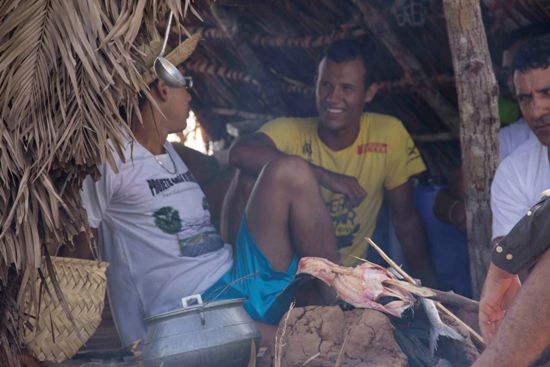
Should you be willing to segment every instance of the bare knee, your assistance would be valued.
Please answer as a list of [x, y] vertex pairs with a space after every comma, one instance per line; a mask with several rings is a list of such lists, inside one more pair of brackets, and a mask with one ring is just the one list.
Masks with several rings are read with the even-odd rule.
[[316, 178], [312, 169], [308, 162], [301, 158], [296, 156], [288, 156], [286, 157], [278, 158], [268, 163], [264, 168], [261, 175], [266, 177], [264, 179], [271, 180], [279, 186], [288, 189], [310, 189], [318, 185]]

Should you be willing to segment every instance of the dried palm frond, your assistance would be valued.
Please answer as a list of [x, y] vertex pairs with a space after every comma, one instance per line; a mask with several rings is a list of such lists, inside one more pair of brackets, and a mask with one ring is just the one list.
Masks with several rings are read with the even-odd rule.
[[[17, 307], [28, 284], [37, 279], [38, 269], [42, 268], [42, 249], [45, 244], [57, 245], [68, 242], [85, 227], [85, 215], [80, 203], [79, 188], [86, 174], [96, 172], [95, 167], [105, 162], [114, 163], [113, 154], [120, 154], [122, 140], [131, 133], [119, 110], [122, 105], [127, 116], [131, 116], [136, 107], [136, 94], [148, 88], [141, 76], [146, 69], [144, 52], [139, 51], [138, 43], [147, 43], [157, 35], [156, 24], [169, 10], [173, 10], [177, 22], [191, 7], [190, 0], [182, 1], [171, 0], [163, 1], [131, 0], [120, 1], [4, 0], [0, 2], [0, 186], [0, 322], [0, 365], [15, 365], [19, 363], [15, 354], [20, 345], [20, 332], [23, 320], [19, 316]], [[32, 298], [37, 301], [39, 296], [33, 291]]]

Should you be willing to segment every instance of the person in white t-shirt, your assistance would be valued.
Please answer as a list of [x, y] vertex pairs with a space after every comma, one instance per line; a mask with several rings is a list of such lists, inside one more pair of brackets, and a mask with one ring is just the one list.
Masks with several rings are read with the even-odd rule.
[[[544, 23], [538, 23], [522, 27], [510, 33], [502, 39], [499, 47], [503, 50], [501, 64], [497, 71], [500, 86], [499, 109], [502, 127], [499, 131], [498, 139], [499, 143], [499, 162], [501, 162], [530, 138], [534, 138], [534, 134], [523, 117], [517, 118], [519, 113], [515, 98], [512, 67], [512, 62], [518, 48], [527, 41], [550, 33], [550, 24]], [[434, 214], [439, 220], [456, 226], [462, 231], [466, 232], [466, 214], [464, 202], [465, 198], [461, 165], [450, 172], [448, 179], [449, 187], [438, 192], [434, 206]], [[510, 113], [510, 109], [516, 113]], [[512, 106], [515, 108], [504, 108]]]
[[[494, 242], [506, 235], [517, 222], [539, 198], [542, 191], [550, 187], [550, 179], [548, 175], [549, 164], [546, 155], [546, 148], [540, 140], [524, 116], [516, 122], [501, 129], [499, 133], [499, 157], [501, 162], [497, 170], [491, 190], [491, 207], [493, 216], [492, 237]], [[505, 42], [507, 46], [502, 58], [502, 68], [506, 75], [506, 92], [515, 95], [515, 89], [512, 68], [512, 63], [518, 49], [530, 39], [535, 39], [550, 34], [550, 24], [544, 23], [523, 27], [511, 33]]]
[[[139, 102], [142, 123], [130, 124], [135, 140], [129, 139], [123, 145], [124, 159], [116, 158], [117, 174], [108, 163], [100, 167], [101, 178], [95, 183], [90, 176], [85, 180], [81, 197], [94, 235], [99, 241], [101, 258], [111, 263], [108, 269], [108, 292], [115, 321], [122, 341], [125, 346], [145, 337], [144, 318], [179, 308], [181, 297], [202, 293], [204, 300], [245, 297], [245, 309], [257, 323], [264, 344], [270, 343], [282, 314], [287, 311], [291, 300], [288, 286], [294, 276], [299, 256], [320, 256], [335, 262], [339, 261], [331, 220], [320, 195], [313, 172], [305, 162], [292, 157], [273, 160], [264, 168], [246, 208], [236, 243], [237, 256], [233, 256], [231, 246], [223, 242], [211, 223], [206, 198], [186, 165], [166, 140], [168, 134], [182, 131], [186, 126], [191, 96], [186, 88], [172, 88], [160, 79], [151, 84], [150, 89], [154, 103], [142, 97]], [[91, 257], [87, 236], [83, 234], [77, 242], [76, 257]], [[329, 297], [333, 294], [326, 289], [321, 296]]]
[[[506, 235], [517, 222], [538, 199], [542, 191], [550, 187], [549, 166], [545, 145], [525, 116], [519, 121], [504, 128], [499, 133], [500, 150], [499, 155], [501, 162], [497, 169], [491, 190], [491, 206], [493, 218], [492, 233], [493, 242]], [[550, 26], [546, 24], [536, 24], [519, 29], [511, 35], [509, 45], [503, 54], [503, 69], [507, 71], [506, 87], [512, 93], [515, 89], [513, 77], [514, 73], [510, 72], [513, 60], [518, 49], [530, 39], [535, 39], [550, 33]]]
[[525, 246], [517, 244], [517, 235], [514, 240], [501, 242], [502, 236], [509, 235], [510, 229], [523, 226], [519, 221], [525, 216], [527, 223], [541, 205], [537, 202], [542, 191], [550, 187], [550, 173], [548, 149], [550, 145], [550, 34], [530, 41], [519, 48], [513, 62], [515, 90], [522, 114], [536, 137], [529, 139], [500, 164], [492, 186], [493, 234], [496, 241], [492, 257], [483, 288], [480, 303], [479, 319], [481, 332], [488, 345], [475, 366], [503, 366], [540, 365], [536, 361], [550, 345], [550, 319], [547, 306], [550, 302], [550, 292], [547, 287], [550, 280], [550, 252], [546, 251], [533, 265], [533, 269], [522, 286], [517, 274], [511, 273], [507, 265], [530, 256], [530, 244], [534, 245], [547, 226], [544, 215], [539, 223], [526, 228], [527, 237], [523, 236]]

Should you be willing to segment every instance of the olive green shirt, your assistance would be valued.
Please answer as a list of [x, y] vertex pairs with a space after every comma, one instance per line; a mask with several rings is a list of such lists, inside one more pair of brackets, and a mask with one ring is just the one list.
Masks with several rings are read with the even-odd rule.
[[492, 249], [492, 261], [496, 266], [510, 273], [515, 274], [532, 266], [539, 258], [550, 246], [550, 199], [550, 189], [543, 192], [541, 198], [497, 245]]

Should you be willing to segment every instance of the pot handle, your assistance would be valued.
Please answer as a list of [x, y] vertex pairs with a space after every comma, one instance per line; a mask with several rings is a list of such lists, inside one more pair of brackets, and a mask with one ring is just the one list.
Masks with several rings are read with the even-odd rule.
[[[184, 309], [190, 307], [189, 303], [194, 300], [195, 301], [197, 305], [203, 305], [203, 301], [201, 296], [200, 294], [197, 294], [193, 295], [181, 298], [182, 306]], [[205, 316], [203, 311], [201, 307], [199, 314], [201, 321], [201, 323], [204, 327], [205, 323]]]
[[196, 295], [192, 295], [185, 297], [181, 298], [182, 307], [185, 308], [190, 307], [190, 301], [194, 301], [193, 300], [197, 303], [195, 304], [202, 305], [203, 303], [202, 298], [200, 294], [194, 294]]

